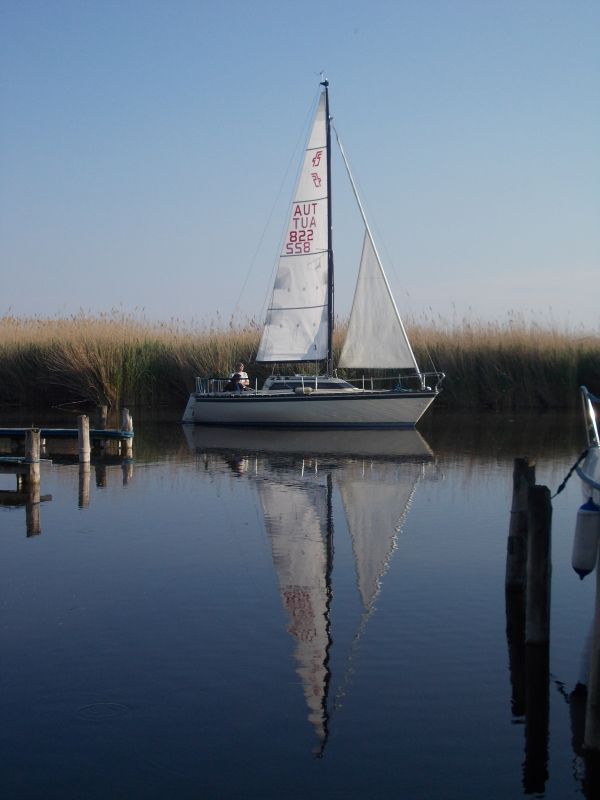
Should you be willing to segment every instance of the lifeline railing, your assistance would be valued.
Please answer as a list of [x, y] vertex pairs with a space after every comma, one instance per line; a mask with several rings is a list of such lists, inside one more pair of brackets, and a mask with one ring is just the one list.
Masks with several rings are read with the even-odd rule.
[[[389, 391], [405, 392], [412, 391], [433, 391], [438, 392], [441, 384], [445, 377], [445, 373], [441, 372], [430, 372], [426, 373], [415, 373], [408, 375], [398, 375], [390, 377], [378, 376], [380, 377], [362, 376], [359, 378], [347, 378], [348, 382], [364, 391], [373, 391], [381, 386], [390, 387]], [[418, 386], [414, 385], [418, 382]]]
[[[210, 378], [196, 377], [195, 382], [195, 394], [204, 394], [223, 393], [225, 385], [229, 382], [230, 378]], [[258, 382], [256, 378], [253, 387], [247, 387], [246, 392], [258, 392]]]
[[[401, 392], [418, 391], [433, 391], [437, 392], [445, 376], [444, 372], [428, 372], [408, 375], [398, 375], [390, 377], [372, 377], [362, 376], [358, 378], [349, 378], [345, 380], [354, 387], [363, 391], [374, 391], [382, 386], [391, 391]], [[195, 377], [195, 394], [205, 394], [222, 393], [230, 378], [213, 378]], [[306, 388], [315, 389], [319, 388], [319, 376], [302, 375], [288, 376], [295, 380], [301, 379], [301, 392]], [[258, 393], [258, 380], [254, 379], [254, 386], [246, 388], [251, 392]]]
[[594, 403], [600, 403], [600, 399], [590, 392], [585, 386], [580, 386], [586, 430], [587, 442], [588, 446], [600, 446], [600, 441], [597, 418]]

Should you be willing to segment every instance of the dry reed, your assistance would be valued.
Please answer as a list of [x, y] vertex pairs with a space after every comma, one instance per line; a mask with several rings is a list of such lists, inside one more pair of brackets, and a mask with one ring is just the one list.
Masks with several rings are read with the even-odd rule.
[[[183, 405], [197, 375], [222, 376], [230, 373], [239, 359], [251, 365], [250, 374], [260, 380], [268, 373], [267, 365], [252, 365], [261, 330], [252, 320], [240, 325], [217, 323], [195, 326], [174, 319], [166, 323], [154, 323], [142, 318], [116, 311], [98, 315], [78, 314], [68, 318], [34, 318], [0, 317], [0, 404], [38, 406], [80, 402], [92, 404], [147, 406]], [[600, 336], [542, 326], [512, 316], [504, 323], [463, 322], [448, 324], [440, 320], [407, 326], [421, 368], [443, 370], [447, 376], [439, 403], [454, 408], [491, 408], [499, 410], [573, 407], [578, 401], [578, 385], [585, 384], [600, 394]], [[344, 325], [337, 328], [334, 344], [338, 354], [344, 337]]]

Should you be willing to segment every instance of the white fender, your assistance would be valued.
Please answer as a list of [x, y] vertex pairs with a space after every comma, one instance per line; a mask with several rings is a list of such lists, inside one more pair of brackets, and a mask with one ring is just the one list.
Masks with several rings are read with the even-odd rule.
[[578, 509], [572, 553], [572, 567], [582, 579], [594, 570], [598, 555], [598, 546], [600, 539], [600, 506], [596, 505], [590, 497], [587, 502]]

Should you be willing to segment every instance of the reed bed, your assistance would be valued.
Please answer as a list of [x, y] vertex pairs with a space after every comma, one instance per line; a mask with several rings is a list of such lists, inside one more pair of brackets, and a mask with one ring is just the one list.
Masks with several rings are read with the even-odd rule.
[[[116, 311], [99, 315], [79, 314], [66, 318], [19, 318], [8, 315], [0, 318], [0, 404], [27, 407], [73, 404], [106, 404], [114, 409], [120, 405], [153, 407], [183, 405], [197, 375], [222, 376], [229, 374], [240, 359], [249, 366], [250, 377], [262, 380], [268, 373], [267, 365], [253, 365], [261, 330], [254, 321], [232, 325], [218, 321], [197, 326], [176, 320], [161, 324]], [[450, 324], [440, 321], [406, 325], [422, 370], [439, 369], [447, 374], [438, 404], [453, 408], [485, 408], [497, 410], [569, 408], [578, 404], [578, 385], [585, 384], [600, 394], [600, 335], [548, 327], [511, 317], [504, 323], [463, 322]], [[337, 327], [334, 344], [339, 354], [345, 331], [343, 323]]]
[[545, 326], [511, 314], [505, 322], [486, 323], [466, 320], [450, 326], [442, 322], [410, 326], [410, 338], [416, 343], [415, 352], [423, 370], [434, 364], [448, 375], [444, 383], [443, 403], [454, 408], [486, 408], [496, 410], [571, 408], [580, 405], [578, 386], [587, 384], [596, 394], [600, 388], [600, 334]]

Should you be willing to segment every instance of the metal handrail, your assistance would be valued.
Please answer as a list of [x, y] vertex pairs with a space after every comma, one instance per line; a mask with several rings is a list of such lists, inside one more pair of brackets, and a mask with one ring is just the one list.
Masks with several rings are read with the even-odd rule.
[[[349, 378], [344, 379], [350, 384], [356, 386], [364, 391], [375, 391], [375, 382], [382, 384], [395, 384], [395, 389], [409, 391], [431, 391], [438, 392], [441, 384], [445, 377], [445, 372], [427, 372], [408, 375], [399, 375], [386, 377], [382, 376], [376, 378], [363, 376], [355, 379]], [[195, 377], [195, 394], [209, 394], [222, 393], [229, 378]], [[318, 376], [299, 375], [292, 377], [296, 379], [300, 378], [302, 390], [308, 387], [318, 389]], [[258, 393], [258, 380], [255, 379], [253, 388], [247, 388], [254, 393]], [[414, 388], [417, 380], [420, 384], [420, 389]]]
[[586, 428], [587, 446], [600, 446], [600, 438], [598, 430], [598, 424], [594, 402], [600, 403], [600, 399], [591, 393], [584, 385], [580, 387], [582, 400], [584, 419]]
[[[195, 394], [208, 394], [223, 393], [225, 385], [229, 382], [230, 378], [216, 378], [198, 377], [195, 378]], [[258, 391], [257, 379], [256, 378], [254, 387], [247, 387], [247, 391], [257, 393]]]
[[371, 377], [367, 378], [363, 375], [360, 379], [347, 378], [348, 382], [356, 384], [362, 381], [362, 391], [369, 390], [365, 384], [365, 380], [369, 382], [371, 392], [374, 389], [375, 381], [380, 384], [387, 384], [394, 383], [397, 390], [415, 391], [414, 385], [417, 380], [420, 384], [420, 390], [438, 392], [441, 384], [445, 377], [445, 373], [434, 371], [436, 372], [416, 373], [405, 375], [399, 375], [386, 377], [382, 376], [375, 378]]

